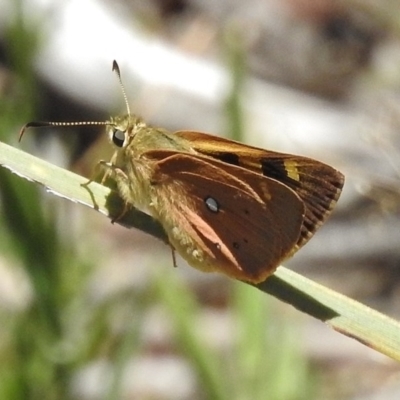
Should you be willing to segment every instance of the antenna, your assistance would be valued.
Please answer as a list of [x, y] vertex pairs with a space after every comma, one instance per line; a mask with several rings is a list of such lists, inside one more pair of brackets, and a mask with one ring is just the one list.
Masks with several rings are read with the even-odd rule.
[[124, 86], [122, 82], [121, 76], [120, 69], [116, 60], [113, 61], [112, 70], [114, 72], [116, 72], [123, 95], [127, 110], [128, 116], [132, 116], [131, 115], [130, 109], [126, 93]]
[[[113, 124], [112, 120], [110, 121], [88, 121], [66, 122], [47, 122], [37, 121], [29, 122], [23, 126], [19, 133], [19, 137], [18, 141], [20, 142], [27, 128], [34, 128], [56, 126], [61, 127], [84, 126], [104, 126], [108, 125]], [[112, 71], [115, 71], [118, 77], [119, 84], [122, 90], [123, 95], [129, 117], [131, 116], [130, 109], [127, 98], [126, 92], [122, 82], [120, 70], [118, 64], [114, 59], [112, 67]]]
[[30, 122], [24, 125], [20, 131], [18, 141], [20, 142], [21, 141], [26, 129], [31, 127], [35, 128], [40, 127], [44, 127], [57, 126], [61, 127], [82, 126], [90, 126], [99, 125], [103, 126], [108, 125], [111, 123], [108, 121], [89, 121], [67, 122], [51, 122], [33, 121], [35, 122]]

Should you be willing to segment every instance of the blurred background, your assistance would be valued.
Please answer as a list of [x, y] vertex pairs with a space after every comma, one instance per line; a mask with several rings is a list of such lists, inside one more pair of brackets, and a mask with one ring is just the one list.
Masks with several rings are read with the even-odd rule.
[[[345, 189], [331, 219], [286, 266], [395, 318], [399, 318], [400, 294], [399, 276], [400, 264], [400, 135], [400, 4], [394, 0], [249, 0], [245, 2], [234, 0], [0, 0], [0, 140], [90, 178], [97, 160], [110, 158], [112, 150], [102, 129], [94, 128], [28, 131], [21, 145], [16, 142], [20, 126], [31, 120], [80, 121], [103, 120], [126, 111], [116, 76], [110, 71], [113, 59], [119, 62], [131, 109], [151, 124], [173, 130], [199, 130], [236, 139], [262, 148], [310, 156], [330, 164], [346, 174]], [[290, 400], [313, 399], [398, 399], [400, 395], [399, 364], [254, 289], [216, 274], [200, 273], [178, 259], [178, 268], [173, 270], [170, 249], [150, 236], [115, 225], [99, 214], [51, 195], [0, 168], [0, 399], [246, 399]]]

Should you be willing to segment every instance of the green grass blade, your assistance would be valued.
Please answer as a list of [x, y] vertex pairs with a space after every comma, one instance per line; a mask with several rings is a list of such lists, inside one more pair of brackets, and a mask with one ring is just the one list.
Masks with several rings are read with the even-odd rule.
[[[259, 289], [276, 297], [292, 305], [296, 308], [324, 322], [339, 332], [351, 337], [380, 352], [400, 361], [400, 323], [378, 312], [289, 270], [281, 267], [273, 276], [261, 284], [257, 285]], [[0, 143], [0, 164], [15, 173], [29, 180], [39, 183], [55, 194], [96, 209], [111, 218], [119, 215], [123, 209], [123, 203], [118, 194], [105, 187], [95, 183], [91, 183], [88, 189], [80, 186], [86, 179], [7, 145]], [[165, 241], [165, 234], [160, 225], [147, 215], [132, 209], [117, 222], [128, 227], [136, 227]]]
[[279, 299], [292, 305], [297, 309], [322, 321], [337, 331], [355, 339], [364, 344], [392, 358], [400, 361], [400, 323], [395, 320], [337, 292], [317, 283], [281, 266], [273, 276], [257, 286], [262, 291], [270, 294]]
[[229, 385], [226, 381], [226, 377], [223, 363], [220, 355], [218, 355], [204, 344], [199, 334], [198, 323], [198, 316], [200, 312], [200, 308], [193, 295], [185, 285], [170, 272], [167, 274], [163, 273], [156, 276], [154, 288], [157, 296], [159, 298], [171, 317], [176, 330], [176, 334], [183, 352], [193, 365], [197, 373], [201, 389], [206, 398], [218, 400], [223, 400], [233, 398], [229, 392]]
[[45, 187], [47, 191], [76, 203], [82, 204], [98, 211], [112, 219], [117, 218], [119, 224], [129, 228], [134, 227], [141, 230], [162, 240], [167, 241], [166, 236], [161, 226], [149, 216], [144, 213], [132, 208], [122, 215], [124, 208], [124, 203], [117, 193], [106, 187], [95, 182], [91, 182], [88, 187], [80, 186], [84, 183], [88, 183], [88, 179], [56, 166], [13, 147], [0, 142], [0, 164], [14, 173], [24, 178], [37, 183]]

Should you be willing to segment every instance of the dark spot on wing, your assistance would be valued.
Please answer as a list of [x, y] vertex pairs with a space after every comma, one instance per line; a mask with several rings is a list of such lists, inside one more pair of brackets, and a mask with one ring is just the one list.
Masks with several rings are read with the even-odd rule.
[[217, 153], [213, 153], [213, 156], [221, 161], [225, 162], [232, 165], [239, 166], [240, 164], [240, 159], [238, 155], [234, 153], [226, 152], [221, 152]]
[[214, 213], [218, 213], [220, 210], [220, 206], [216, 199], [210, 196], [209, 196], [204, 199], [204, 201], [206, 206], [208, 210]]
[[288, 172], [285, 165], [284, 160], [272, 159], [274, 160], [263, 159], [261, 161], [262, 171], [263, 175], [276, 180], [287, 183], [290, 182], [294, 184], [299, 183], [292, 178], [288, 177]]

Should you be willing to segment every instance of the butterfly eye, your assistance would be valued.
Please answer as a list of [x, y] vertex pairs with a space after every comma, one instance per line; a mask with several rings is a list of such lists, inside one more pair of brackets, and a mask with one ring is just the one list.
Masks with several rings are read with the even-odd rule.
[[123, 145], [125, 141], [125, 132], [121, 131], [122, 130], [114, 129], [112, 135], [112, 142], [118, 147], [123, 147]]

